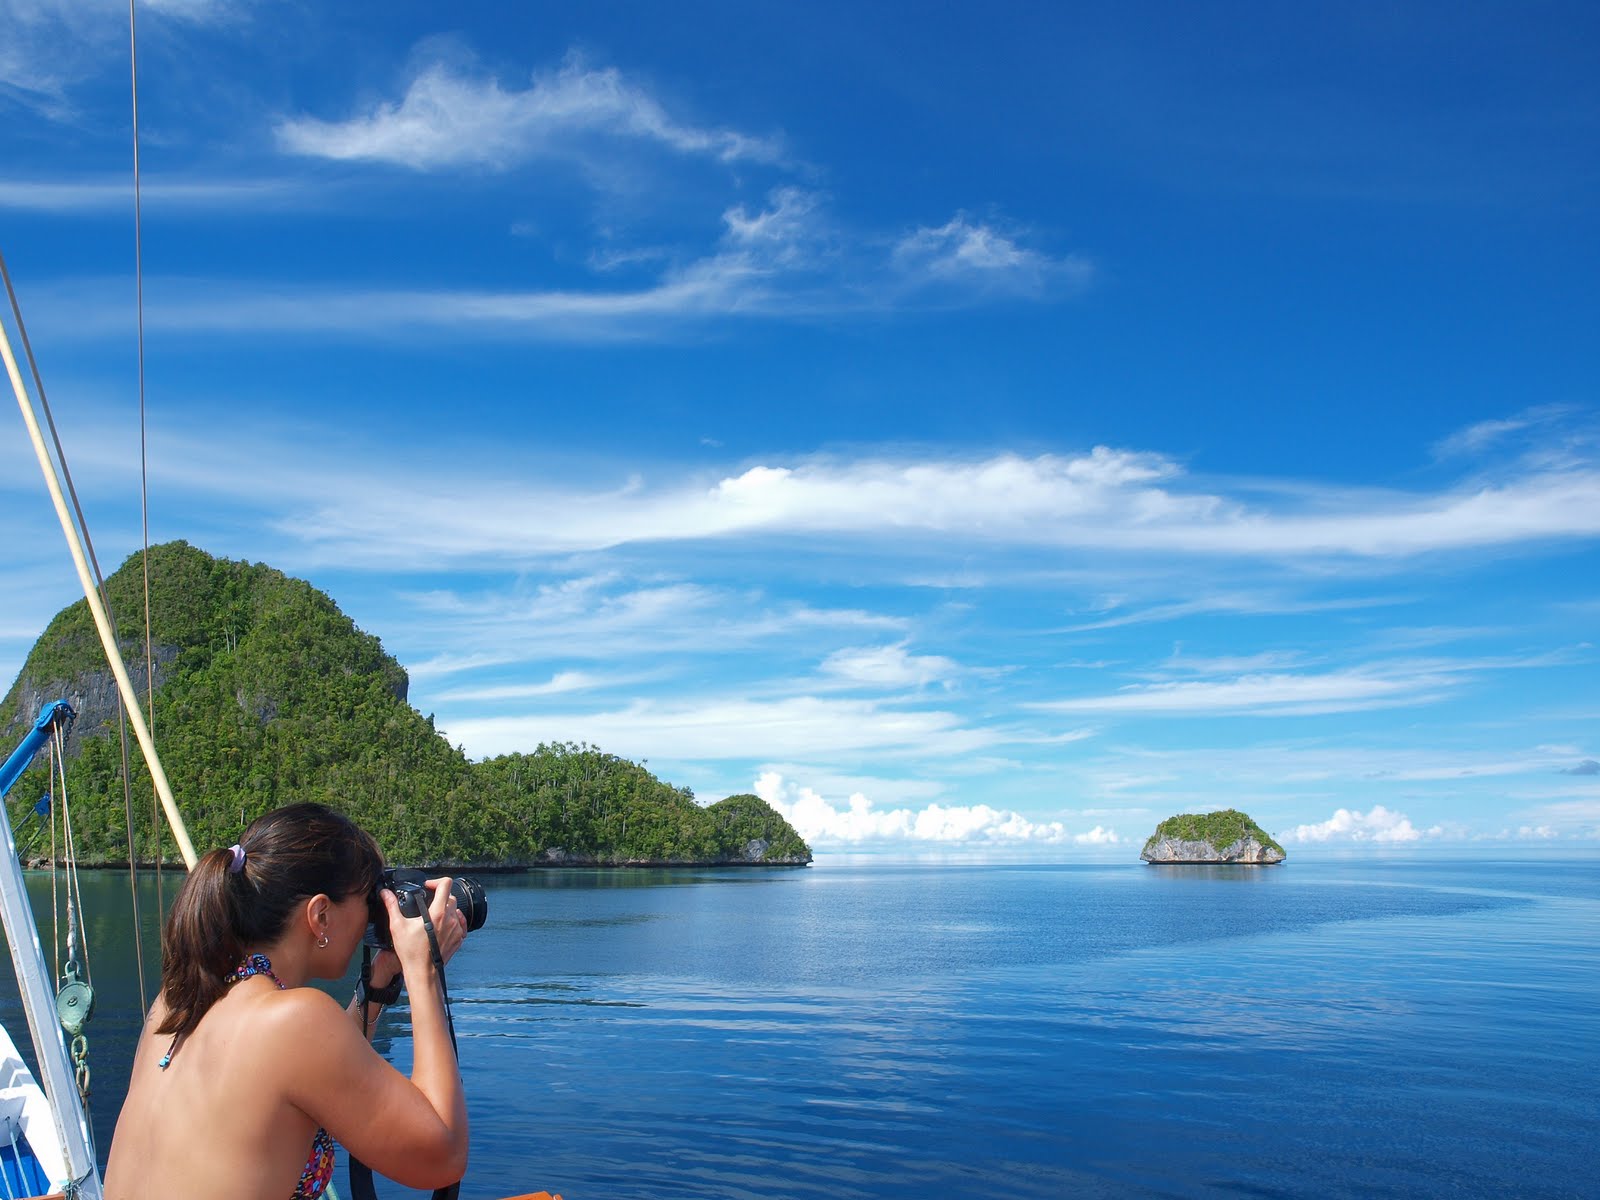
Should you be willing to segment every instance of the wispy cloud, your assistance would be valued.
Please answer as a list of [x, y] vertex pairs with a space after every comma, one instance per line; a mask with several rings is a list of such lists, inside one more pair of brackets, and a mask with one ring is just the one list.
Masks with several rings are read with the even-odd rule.
[[1548, 430], [1561, 424], [1563, 420], [1575, 414], [1576, 410], [1568, 405], [1551, 404], [1529, 408], [1511, 417], [1481, 421], [1454, 432], [1436, 443], [1433, 448], [1434, 457], [1445, 459], [1477, 456], [1519, 434], [1535, 430]]
[[1291, 596], [1274, 589], [1263, 590], [1214, 592], [1195, 598], [1138, 608], [1127, 608], [1125, 599], [1119, 598], [1107, 606], [1105, 616], [1073, 623], [1055, 631], [1063, 633], [1080, 633], [1114, 629], [1135, 625], [1176, 621], [1199, 615], [1234, 615], [1247, 616], [1304, 614], [1353, 610], [1407, 603], [1407, 597], [1347, 597], [1324, 600], [1310, 600]]
[[[126, 72], [129, 8], [122, 0], [5, 0], [0, 16], [5, 36], [0, 38], [0, 97], [8, 94], [49, 119], [70, 119], [75, 113], [69, 96], [74, 86], [105, 70], [109, 59]], [[142, 0], [143, 15], [189, 25], [212, 25], [225, 22], [252, 7], [251, 0]], [[118, 46], [125, 48], [119, 63], [114, 54]]]
[[897, 241], [890, 258], [893, 267], [918, 286], [933, 284], [955, 285], [964, 292], [974, 289], [1038, 294], [1054, 283], [1074, 290], [1089, 286], [1095, 274], [1092, 262], [1084, 256], [1053, 257], [1018, 243], [1016, 237], [987, 224], [974, 222], [960, 213], [941, 227], [921, 227]]
[[1395, 748], [1375, 733], [1370, 740], [1327, 739], [1315, 737], [1221, 747], [1156, 748], [1122, 742], [1099, 759], [1086, 758], [1074, 767], [1075, 789], [1085, 795], [1157, 803], [1181, 787], [1192, 789], [1202, 801], [1241, 794], [1272, 795], [1274, 807], [1288, 803], [1298, 810], [1305, 798], [1321, 794], [1372, 794], [1376, 788], [1389, 789], [1395, 796], [1432, 797], [1445, 801], [1473, 792], [1491, 792], [1498, 800], [1514, 793], [1532, 800], [1594, 792], [1588, 783], [1558, 782], [1554, 770], [1559, 758], [1546, 748], [1485, 748], [1475, 745], [1454, 745], [1436, 735], [1411, 748]]
[[637, 675], [619, 676], [605, 676], [581, 671], [570, 670], [555, 673], [549, 680], [543, 682], [459, 687], [436, 692], [433, 698], [442, 702], [469, 703], [492, 703], [607, 689], [639, 683], [646, 677]]
[[1031, 707], [1050, 712], [1183, 716], [1199, 714], [1299, 715], [1306, 716], [1424, 703], [1437, 698], [1457, 681], [1448, 676], [1389, 676], [1359, 671], [1340, 671], [1321, 674], [1257, 674], [1219, 681], [1191, 681], [1133, 685], [1113, 693], [1038, 703]]
[[[904, 632], [903, 618], [856, 609], [817, 606], [756, 592], [675, 581], [645, 583], [616, 573], [558, 578], [534, 586], [472, 593], [441, 592], [401, 596], [402, 608], [391, 616], [396, 630], [414, 644], [450, 646], [449, 653], [427, 660], [413, 670], [414, 677], [435, 680], [490, 668], [554, 660], [601, 662], [636, 660], [643, 654], [658, 663], [675, 654], [738, 654], [763, 643], [803, 644], [815, 638], [858, 637]], [[603, 678], [577, 672], [560, 677], [570, 681]]]
[[680, 700], [638, 700], [619, 710], [549, 713], [487, 718], [440, 718], [452, 740], [466, 745], [472, 755], [492, 755], [526, 749], [542, 741], [591, 741], [624, 756], [660, 757], [668, 753], [676, 760], [748, 760], [756, 747], [762, 756], [836, 761], [864, 755], [948, 758], [1000, 743], [1026, 740], [1027, 735], [973, 727], [954, 712], [891, 706], [869, 700], [796, 696], [770, 701], [751, 700], [741, 696], [714, 695]]
[[1249, 674], [1267, 671], [1279, 671], [1304, 666], [1307, 655], [1301, 651], [1264, 651], [1247, 655], [1211, 657], [1197, 657], [1184, 654], [1179, 647], [1162, 665], [1163, 669], [1188, 673], [1209, 674]]
[[[258, 179], [166, 180], [145, 178], [140, 187], [148, 218], [179, 211], [189, 215], [197, 211], [232, 213], [244, 209], [297, 207], [312, 201], [311, 193], [299, 183], [284, 179]], [[130, 176], [115, 178], [0, 180], [0, 209], [58, 214], [67, 213], [131, 212], [133, 201], [133, 184]]]
[[1030, 706], [1041, 711], [1169, 716], [1198, 715], [1310, 716], [1430, 703], [1467, 684], [1475, 676], [1490, 671], [1527, 670], [1582, 661], [1590, 655], [1583, 648], [1526, 655], [1384, 660], [1365, 666], [1321, 672], [1262, 671], [1218, 679], [1183, 679], [1131, 684], [1111, 693], [1036, 703]]
[[1479, 453], [1488, 446], [1510, 434], [1527, 428], [1529, 423], [1526, 419], [1502, 419], [1483, 421], [1456, 432], [1437, 443], [1434, 449], [1436, 455], [1442, 459]]
[[407, 85], [404, 96], [396, 102], [381, 102], [348, 119], [331, 121], [307, 116], [287, 118], [277, 125], [278, 144], [288, 153], [325, 158], [389, 163], [423, 171], [467, 165], [502, 170], [536, 159], [577, 156], [592, 138], [626, 139], [724, 162], [778, 162], [784, 157], [779, 139], [685, 121], [671, 115], [661, 102], [614, 67], [594, 68], [571, 56], [556, 71], [535, 73], [528, 86], [506, 88], [494, 77], [455, 64], [435, 62], [423, 67]]
[[[355, 287], [309, 282], [290, 287], [278, 282], [156, 277], [147, 281], [147, 329], [183, 334], [280, 333], [325, 339], [406, 337], [423, 330], [456, 337], [572, 341], [645, 340], [677, 335], [685, 329], [731, 320], [815, 319], [848, 314], [882, 316], [923, 304], [927, 289], [939, 287], [938, 305], [984, 303], [1000, 294], [1000, 266], [988, 269], [985, 285], [950, 291], [948, 276], [908, 268], [889, 274], [867, 240], [837, 227], [825, 214], [823, 198], [798, 187], [774, 188], [762, 206], [732, 205], [723, 213], [721, 238], [701, 252], [678, 256], [652, 248], [646, 259], [657, 262], [658, 272], [639, 286], [620, 288], [607, 279], [558, 289], [407, 288]], [[37, 324], [47, 325], [58, 340], [85, 340], [125, 334], [130, 318], [126, 305], [106, 300], [125, 293], [122, 281], [73, 280], [40, 287], [31, 305]], [[131, 203], [128, 194], [97, 184], [44, 183], [0, 185], [0, 206], [45, 208], [55, 199], [81, 212]], [[185, 210], [237, 198], [256, 207], [299, 202], [290, 184], [280, 183], [172, 183], [163, 198]], [[607, 251], [593, 265], [602, 277], [626, 252]]]

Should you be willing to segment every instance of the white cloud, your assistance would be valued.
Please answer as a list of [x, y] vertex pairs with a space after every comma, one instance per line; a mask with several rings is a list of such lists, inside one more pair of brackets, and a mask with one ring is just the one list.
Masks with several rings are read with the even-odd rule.
[[[362, 469], [361, 452], [305, 430], [235, 430], [212, 441], [209, 423], [155, 431], [152, 456], [162, 486], [213, 506], [220, 498], [246, 504], [319, 558], [348, 565], [533, 561], [555, 555], [706, 540], [768, 542], [794, 534], [827, 536], [840, 546], [893, 543], [896, 562], [977, 553], [993, 558], [1015, 549], [1094, 553], [1102, 564], [1178, 555], [1300, 562], [1370, 556], [1373, 568], [1397, 569], [1415, 555], [1600, 536], [1600, 464], [1587, 470], [1515, 477], [1499, 490], [1506, 509], [1477, 521], [1481, 498], [1451, 490], [1354, 498], [1336, 489], [1305, 489], [1302, 503], [1342, 514], [1309, 519], [1299, 508], [1248, 507], [1221, 486], [1200, 490], [1159, 454], [1101, 448], [1082, 455], [998, 455], [978, 460], [821, 457], [754, 466], [709, 479], [694, 468], [662, 468], [663, 479], [630, 477], [611, 487], [562, 483], [532, 468], [524, 476], [483, 466], [461, 476], [461, 456], [416, 458], [401, 472], [391, 460]], [[1303, 704], [1319, 699], [1378, 701], [1406, 690], [1404, 680], [1348, 672], [1269, 684], [1280, 695], [1299, 687]], [[1212, 685], [1117, 701], [1111, 707], [1178, 707], [1180, 701], [1237, 703], [1259, 684], [1242, 678], [1221, 691]], [[1237, 597], [1198, 601], [1194, 611], [1305, 611], [1347, 603], [1284, 605]], [[1432, 514], [1425, 522], [1407, 514], [1406, 508]]]
[[1326, 821], [1315, 824], [1301, 825], [1281, 836], [1281, 840], [1293, 843], [1312, 844], [1335, 842], [1369, 842], [1381, 844], [1415, 843], [1425, 838], [1436, 838], [1445, 835], [1445, 828], [1437, 825], [1420, 832], [1404, 814], [1392, 811], [1381, 805], [1375, 805], [1366, 813], [1340, 808]]
[[829, 655], [821, 665], [822, 672], [847, 683], [886, 688], [920, 687], [949, 681], [960, 669], [953, 660], [940, 656], [908, 654], [904, 642], [894, 645], [841, 649]]
[[1114, 831], [1099, 827], [1073, 836], [1061, 822], [1034, 822], [1013, 811], [995, 809], [987, 805], [960, 806], [931, 803], [918, 810], [906, 808], [880, 810], [860, 791], [850, 795], [842, 807], [834, 804], [809, 787], [799, 786], [770, 770], [759, 775], [753, 790], [777, 810], [813, 847], [854, 846], [870, 843], [1015, 844], [1023, 843], [1109, 845], [1120, 841]]
[[280, 146], [290, 153], [331, 159], [387, 162], [423, 171], [465, 165], [502, 169], [539, 158], [575, 155], [587, 139], [606, 137], [651, 143], [678, 153], [709, 157], [721, 161], [777, 162], [782, 156], [777, 141], [728, 129], [703, 127], [674, 119], [657, 99], [613, 68], [591, 68], [571, 57], [555, 72], [535, 72], [528, 87], [504, 89], [496, 78], [467, 72], [450, 63], [433, 63], [420, 70], [397, 103], [380, 102], [364, 113], [339, 122], [303, 116], [284, 120], [276, 127]]
[[1085, 845], [1112, 845], [1119, 844], [1122, 839], [1111, 829], [1097, 825], [1087, 832], [1074, 835], [1073, 840], [1076, 844]]
[[[899, 569], [920, 576], [920, 563], [976, 556], [987, 562], [1025, 548], [1032, 562], [1068, 568], [1087, 551], [1102, 572], [1157, 561], [1170, 573], [1175, 555], [1301, 564], [1367, 558], [1367, 571], [1398, 571], [1417, 555], [1556, 541], [1593, 541], [1600, 533], [1600, 463], [1578, 470], [1510, 476], [1499, 490], [1500, 507], [1484, 516], [1485, 495], [1448, 488], [1403, 495], [1301, 487], [1291, 507], [1242, 500], [1224, 479], [1201, 489], [1161, 454], [1101, 447], [1085, 454], [995, 455], [983, 459], [827, 456], [758, 463], [717, 476], [694, 466], [656, 468], [659, 476], [565, 483], [543, 463], [496, 469], [497, 451], [363, 463], [366, 447], [343, 444], [322, 429], [217, 428], [203, 419], [154, 431], [155, 484], [207, 510], [240, 503], [315, 560], [364, 567], [470, 563], [525, 564], [568, 554], [711, 540], [776, 546], [793, 534], [822, 539], [838, 550], [890, 546]], [[1300, 690], [1300, 702], [1379, 702], [1407, 691], [1405, 679], [1348, 671], [1322, 677], [1216, 684], [1194, 681], [1107, 703], [1129, 709], [1251, 703], [1251, 692]], [[1183, 611], [1299, 611], [1362, 606], [1360, 599], [1317, 603], [1219, 592]], [[1109, 619], [1068, 627], [1082, 631], [1117, 623]]]

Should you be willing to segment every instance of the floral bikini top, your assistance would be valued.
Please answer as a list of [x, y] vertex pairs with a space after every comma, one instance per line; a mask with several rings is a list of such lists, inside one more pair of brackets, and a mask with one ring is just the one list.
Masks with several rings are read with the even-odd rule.
[[323, 1128], [318, 1128], [314, 1137], [310, 1155], [293, 1194], [290, 1200], [316, 1200], [328, 1186], [333, 1176], [335, 1163], [335, 1144], [330, 1134]]
[[[314, 1136], [309, 1157], [290, 1200], [314, 1200], [322, 1194], [332, 1179], [335, 1162], [335, 1142], [324, 1128], [318, 1128]], [[271, 979], [281, 991], [286, 987], [274, 974], [270, 961], [264, 954], [256, 953], [251, 955], [225, 980], [230, 985], [255, 975], [263, 975]], [[168, 1066], [178, 1041], [176, 1036], [170, 1048], [157, 1065], [164, 1071]]]

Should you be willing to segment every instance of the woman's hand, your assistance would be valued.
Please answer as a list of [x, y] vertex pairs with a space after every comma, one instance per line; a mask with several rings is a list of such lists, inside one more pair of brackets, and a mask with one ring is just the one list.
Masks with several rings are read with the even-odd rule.
[[452, 890], [452, 877], [441, 877], [427, 881], [426, 885], [433, 890], [429, 907], [430, 915], [434, 925], [442, 959], [447, 962], [461, 946], [467, 934], [467, 921]]
[[[422, 917], [405, 917], [400, 912], [397, 898], [391, 890], [384, 889], [379, 893], [388, 913], [391, 941], [408, 981], [420, 980], [431, 974], [432, 950]], [[433, 925], [441, 959], [447, 962], [461, 945], [466, 935], [466, 921], [451, 890], [451, 877], [441, 877], [427, 881], [431, 894], [428, 911]]]

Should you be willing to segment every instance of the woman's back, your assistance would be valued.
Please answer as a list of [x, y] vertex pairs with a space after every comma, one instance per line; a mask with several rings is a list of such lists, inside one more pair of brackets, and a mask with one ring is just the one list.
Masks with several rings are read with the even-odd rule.
[[327, 998], [304, 989], [282, 993], [264, 976], [239, 982], [180, 1043], [166, 1068], [159, 1066], [172, 1038], [154, 1033], [166, 1015], [166, 1002], [157, 999], [136, 1053], [128, 1097], [114, 1137], [118, 1152], [105, 1180], [107, 1196], [135, 1198], [214, 1194], [218, 1180], [228, 1180], [228, 1194], [241, 1200], [291, 1200], [310, 1156], [319, 1125], [290, 1101], [288, 1073], [305, 1068], [316, 1047], [309, 1044], [304, 1001]]

